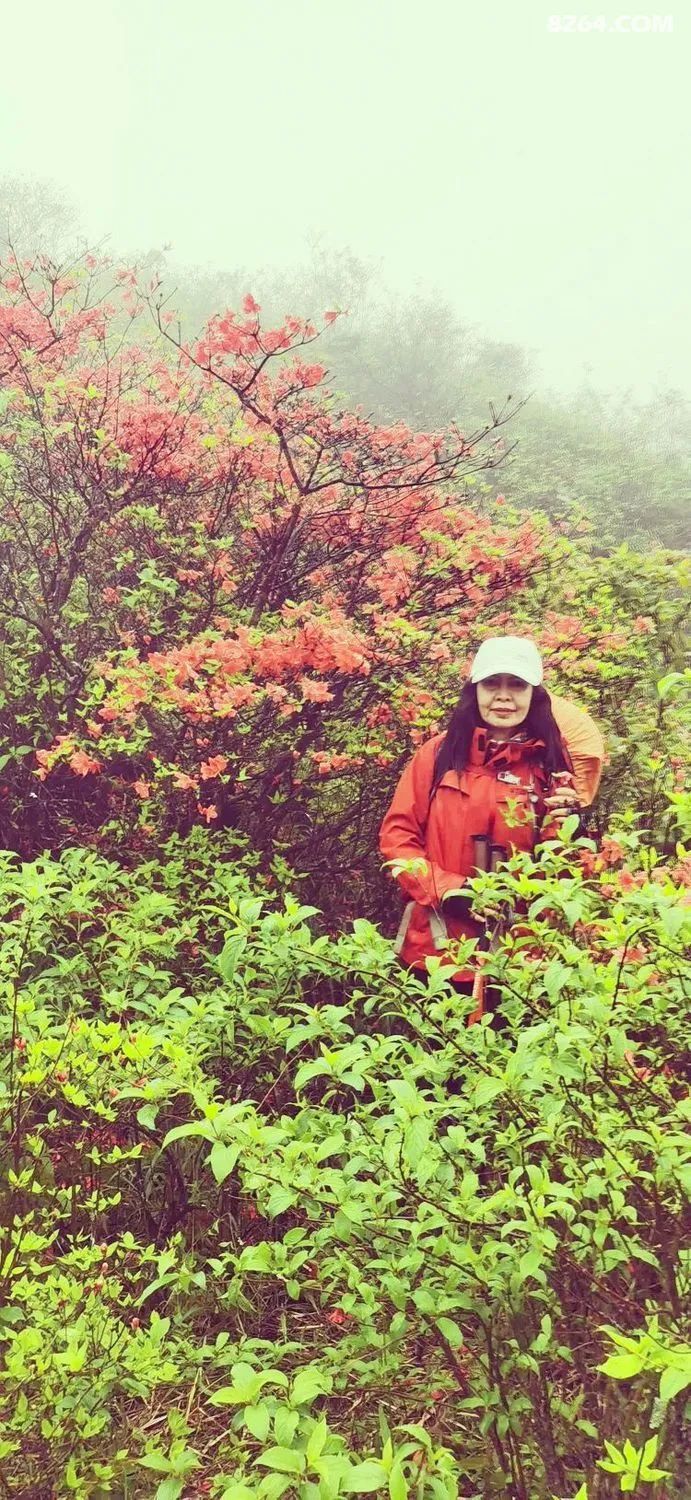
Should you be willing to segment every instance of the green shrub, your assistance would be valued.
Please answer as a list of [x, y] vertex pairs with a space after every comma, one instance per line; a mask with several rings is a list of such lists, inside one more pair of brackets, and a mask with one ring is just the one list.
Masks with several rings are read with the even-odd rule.
[[488, 958], [488, 973], [504, 983], [503, 1024], [465, 1025], [471, 1003], [450, 990], [444, 964], [433, 965], [428, 986], [399, 970], [388, 942], [364, 919], [335, 940], [315, 928], [315, 910], [258, 882], [254, 864], [227, 835], [211, 845], [199, 831], [132, 874], [79, 848], [25, 865], [5, 854], [0, 881], [3, 1059], [0, 1092], [4, 1194], [0, 1235], [3, 1489], [10, 1496], [222, 1496], [332, 1500], [345, 1493], [552, 1500], [651, 1489], [663, 1469], [669, 1498], [689, 1492], [682, 1424], [691, 1353], [687, 1342], [689, 1265], [682, 1225], [691, 1171], [688, 1125], [688, 907], [669, 870], [646, 854], [643, 870], [632, 834], [604, 847], [557, 845], [477, 883], [477, 905], [505, 913], [505, 939]]

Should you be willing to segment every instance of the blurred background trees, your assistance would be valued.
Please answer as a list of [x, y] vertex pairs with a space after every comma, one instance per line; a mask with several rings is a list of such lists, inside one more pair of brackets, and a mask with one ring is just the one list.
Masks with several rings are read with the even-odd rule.
[[[261, 305], [264, 325], [276, 325], [289, 313], [312, 318], [333, 307], [348, 312], [320, 340], [320, 357], [327, 365], [332, 389], [379, 423], [402, 421], [419, 430], [435, 430], [454, 421], [465, 431], [492, 426], [492, 410], [504, 413], [506, 459], [491, 477], [489, 496], [506, 491], [512, 502], [562, 516], [585, 510], [593, 520], [596, 545], [605, 549], [625, 539], [636, 551], [650, 547], [687, 548], [691, 545], [691, 400], [676, 388], [660, 389], [646, 402], [637, 401], [625, 390], [602, 391], [585, 382], [573, 395], [541, 386], [532, 351], [490, 338], [479, 326], [461, 319], [449, 300], [421, 280], [401, 298], [386, 288], [384, 267], [358, 256], [346, 246], [336, 250], [314, 236], [307, 259], [290, 267], [234, 265], [230, 246], [227, 267], [176, 266], [169, 247], [130, 247], [126, 257], [143, 271], [161, 274], [178, 313], [183, 337], [195, 336], [209, 317], [226, 306], [239, 306], [248, 287]], [[51, 182], [0, 178], [0, 252], [11, 241], [19, 251], [48, 253], [62, 260], [83, 250], [76, 209]]]

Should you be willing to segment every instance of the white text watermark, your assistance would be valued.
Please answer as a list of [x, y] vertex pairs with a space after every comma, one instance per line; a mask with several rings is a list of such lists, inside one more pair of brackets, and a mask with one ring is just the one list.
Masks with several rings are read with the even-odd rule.
[[554, 33], [589, 33], [612, 34], [671, 34], [673, 30], [673, 16], [653, 14], [623, 14], [613, 17], [603, 15], [571, 14], [546, 16], [547, 31]]

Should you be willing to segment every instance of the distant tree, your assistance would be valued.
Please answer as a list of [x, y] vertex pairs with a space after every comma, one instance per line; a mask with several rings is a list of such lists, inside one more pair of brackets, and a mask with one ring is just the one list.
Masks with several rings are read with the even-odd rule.
[[453, 421], [469, 426], [487, 422], [490, 401], [502, 409], [508, 400], [518, 402], [529, 390], [529, 376], [522, 351], [515, 346], [490, 343], [474, 327], [461, 321], [448, 300], [429, 292], [419, 291], [404, 299], [389, 297], [366, 309], [352, 327], [350, 344], [334, 344], [335, 366], [334, 377], [342, 389], [380, 421], [405, 421], [423, 430]]
[[[517, 504], [537, 507], [554, 516], [584, 508], [593, 517], [598, 545], [605, 548], [626, 538], [638, 551], [653, 546], [680, 548], [691, 546], [691, 402], [680, 390], [659, 391], [649, 402], [636, 402], [630, 392], [602, 393], [585, 384], [572, 398], [537, 389], [527, 352], [514, 344], [492, 339], [457, 313], [449, 298], [420, 285], [403, 299], [384, 289], [380, 266], [345, 247], [335, 248], [316, 236], [302, 265], [212, 270], [186, 265], [174, 271], [170, 245], [145, 249], [128, 257], [141, 276], [155, 274], [173, 291], [181, 339], [194, 339], [209, 317], [225, 307], [238, 306], [250, 286], [269, 323], [280, 325], [290, 310], [315, 321], [326, 306], [344, 313], [323, 335], [320, 352], [331, 390], [350, 408], [360, 406], [373, 421], [388, 426], [402, 421], [414, 430], [427, 431], [455, 423], [463, 432], [491, 432], [500, 413], [503, 433], [495, 439], [494, 456], [506, 458], [501, 471], [489, 474], [483, 484], [489, 498], [505, 490]], [[50, 182], [0, 178], [0, 254], [10, 238], [19, 254], [45, 253], [61, 260], [76, 252], [78, 224], [74, 206]], [[106, 295], [109, 271], [100, 258], [94, 291]], [[113, 322], [113, 332], [133, 334], [133, 322], [127, 314]]]
[[691, 460], [691, 399], [679, 389], [672, 387], [658, 392], [646, 402], [625, 401], [614, 395], [607, 402], [614, 421], [639, 437], [650, 450], [666, 460], [681, 458]]
[[592, 391], [579, 393], [569, 401], [546, 400], [534, 395], [515, 417], [508, 432], [513, 446], [497, 480], [517, 504], [536, 506], [553, 516], [580, 507], [592, 514], [598, 544], [607, 546], [625, 539], [638, 550], [653, 546], [682, 547], [689, 546], [689, 502], [691, 487], [691, 460], [679, 453], [656, 451], [651, 436], [653, 424]]
[[55, 258], [66, 257], [75, 247], [79, 237], [79, 226], [76, 208], [56, 185], [50, 181], [3, 176], [0, 180], [0, 257], [5, 255], [11, 243], [17, 251], [31, 259], [38, 253], [46, 253]]

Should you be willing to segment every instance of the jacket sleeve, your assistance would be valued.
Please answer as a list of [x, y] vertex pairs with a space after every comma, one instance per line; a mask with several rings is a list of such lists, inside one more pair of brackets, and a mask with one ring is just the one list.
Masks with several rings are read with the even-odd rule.
[[594, 801], [600, 782], [605, 755], [604, 741], [599, 729], [588, 713], [569, 701], [550, 695], [554, 717], [569, 751], [574, 769], [574, 782], [582, 807], [588, 807]]
[[379, 845], [384, 860], [414, 860], [418, 862], [415, 872], [403, 871], [394, 877], [406, 895], [423, 906], [438, 907], [447, 891], [460, 889], [464, 883], [464, 876], [457, 872], [448, 872], [427, 857], [425, 833], [427, 821], [429, 792], [433, 776], [435, 743], [429, 740], [414, 755], [401, 775], [392, 800], [381, 825], [379, 836]]

